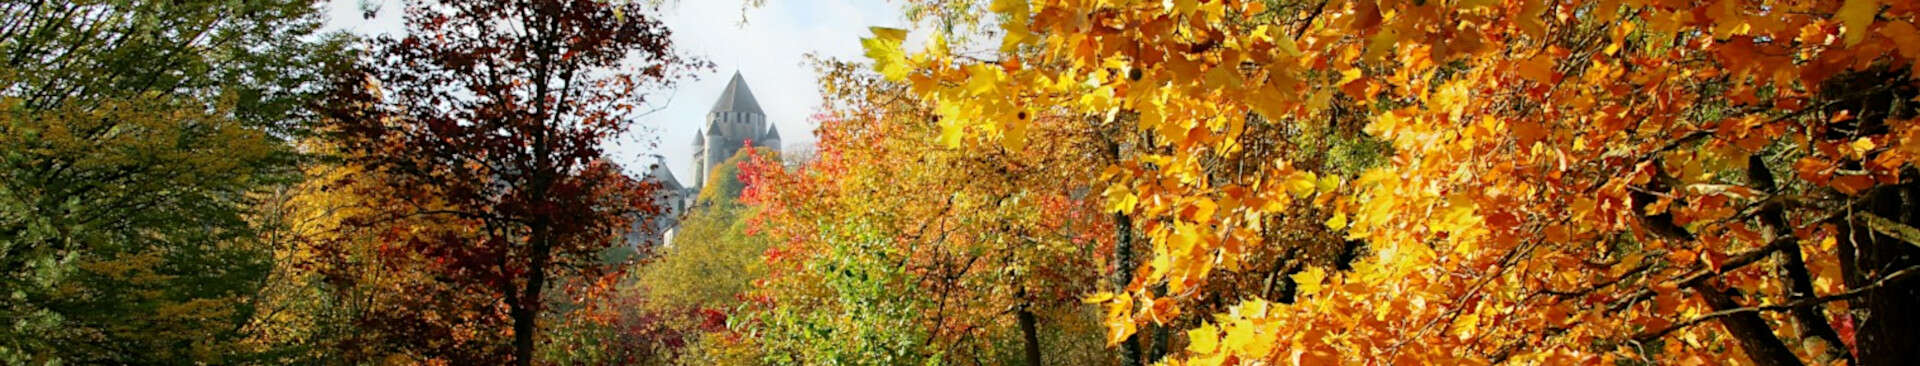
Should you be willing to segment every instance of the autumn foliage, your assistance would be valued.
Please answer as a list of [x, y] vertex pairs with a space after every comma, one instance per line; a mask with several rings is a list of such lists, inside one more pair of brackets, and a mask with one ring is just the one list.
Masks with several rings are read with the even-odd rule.
[[[1698, 363], [1737, 357], [1761, 364], [1899, 363], [1913, 346], [1912, 289], [1912, 173], [1915, 57], [1920, 54], [1913, 3], [1866, 0], [1792, 2], [1558, 1], [1003, 1], [986, 6], [1001, 42], [997, 50], [973, 55], [948, 50], [937, 32], [921, 51], [906, 51], [901, 30], [876, 29], [866, 45], [877, 72], [905, 86], [935, 111], [945, 149], [993, 144], [1017, 151], [1035, 140], [1030, 131], [1052, 117], [1093, 129], [1124, 128], [1124, 149], [1092, 186], [1151, 243], [1135, 277], [1086, 299], [1105, 308], [1111, 342], [1119, 342], [1149, 323], [1185, 328], [1185, 349], [1172, 362], [1199, 364], [1270, 362], [1322, 364], [1353, 360], [1400, 363], [1590, 362], [1608, 359]], [[1248, 259], [1273, 248], [1288, 248], [1307, 265], [1291, 269], [1292, 296], [1237, 296], [1222, 310], [1210, 285], [1248, 269]], [[1353, 139], [1387, 144], [1385, 161], [1344, 165], [1325, 149]], [[1327, 264], [1313, 253], [1363, 252]]]
[[[511, 354], [487, 351], [488, 345], [446, 345], [459, 363], [513, 361], [524, 366], [532, 361], [537, 323], [549, 300], [544, 290], [568, 276], [583, 277], [585, 285], [620, 268], [600, 261], [599, 252], [625, 243], [619, 239], [635, 218], [656, 216], [661, 204], [650, 199], [656, 186], [631, 179], [604, 155], [603, 144], [631, 124], [645, 90], [667, 82], [690, 64], [669, 49], [668, 31], [645, 16], [641, 5], [578, 0], [422, 3], [408, 5], [409, 31], [404, 37], [377, 39], [362, 72], [338, 75], [333, 94], [318, 105], [330, 122], [324, 128], [345, 150], [346, 161], [379, 174], [380, 182], [357, 192], [371, 198], [377, 214], [348, 218], [344, 227], [379, 226], [379, 257], [419, 256], [421, 272], [435, 279], [434, 288], [401, 288], [415, 294], [447, 293], [414, 299], [432, 302], [469, 296], [498, 300], [500, 305], [454, 306], [471, 314], [366, 321], [366, 326], [398, 326], [401, 338], [432, 342], [462, 338], [456, 330], [501, 334], [510, 323]], [[391, 221], [435, 216], [454, 231], [434, 234], [389, 225]], [[438, 323], [436, 319], [451, 319], [455, 328], [413, 336], [405, 328]], [[402, 305], [377, 316], [393, 316], [434, 306]], [[341, 189], [360, 187], [349, 177]]]
[[[704, 66], [682, 55], [646, 0], [419, 1], [405, 6], [407, 32], [370, 39], [317, 35], [315, 8], [303, 1], [153, 2], [43, 1], [0, 5], [0, 213], [0, 363], [407, 364], [828, 364], [1045, 365], [1612, 364], [1907, 365], [1920, 345], [1920, 181], [1920, 2], [1876, 0], [909, 0], [898, 3], [916, 29], [875, 28], [860, 42], [866, 59], [814, 61], [825, 102], [814, 117], [814, 151], [747, 150], [727, 161], [681, 217], [666, 218], [665, 185], [633, 177], [605, 147], [651, 107], [645, 96]], [[677, 244], [626, 242], [621, 238], [659, 218], [677, 221]]]

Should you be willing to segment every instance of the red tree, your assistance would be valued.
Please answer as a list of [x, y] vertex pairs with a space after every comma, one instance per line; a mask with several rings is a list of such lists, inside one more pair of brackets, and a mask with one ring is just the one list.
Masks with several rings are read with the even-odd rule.
[[473, 237], [444, 236], [407, 239], [390, 245], [430, 259], [435, 279], [494, 294], [506, 304], [513, 331], [512, 359], [519, 365], [530, 364], [543, 292], [559, 274], [601, 274], [609, 270], [593, 254], [620, 243], [619, 234], [636, 216], [659, 211], [649, 200], [652, 188], [627, 177], [605, 157], [604, 141], [623, 132], [640, 108], [644, 90], [669, 84], [695, 63], [670, 51], [669, 31], [646, 14], [644, 5], [587, 0], [524, 0], [516, 1], [428, 1], [408, 6], [406, 35], [374, 40], [370, 56], [356, 70], [338, 75], [332, 95], [318, 108], [332, 120], [329, 130], [351, 158], [388, 179], [381, 192], [411, 215], [448, 215], [475, 224]]

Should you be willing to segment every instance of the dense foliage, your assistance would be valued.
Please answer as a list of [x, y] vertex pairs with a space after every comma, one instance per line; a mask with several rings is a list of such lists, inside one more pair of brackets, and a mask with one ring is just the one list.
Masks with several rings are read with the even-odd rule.
[[297, 176], [288, 139], [312, 118], [302, 108], [316, 90], [325, 61], [339, 57], [337, 43], [313, 36], [319, 19], [306, 1], [190, 2], [41, 1], [0, 3], [0, 56], [0, 208], [0, 320], [0, 363], [124, 363], [160, 359], [229, 364], [272, 357], [271, 346], [244, 342], [259, 311], [255, 305], [275, 249], [262, 233], [271, 229], [254, 206], [260, 195]]
[[[1093, 185], [1147, 242], [1135, 276], [1088, 298], [1106, 308], [1110, 342], [1123, 342], [1145, 324], [1186, 328], [1175, 363], [1328, 362], [1351, 358], [1400, 363], [1590, 362], [1607, 359], [1668, 363], [1742, 358], [1761, 364], [1852, 362], [1898, 365], [1914, 345], [1916, 285], [1905, 281], [1915, 263], [1912, 169], [1917, 10], [1911, 2], [1835, 1], [1213, 1], [999, 0], [982, 8], [998, 31], [999, 49], [977, 54], [951, 52], [936, 37], [922, 52], [905, 51], [902, 30], [876, 29], [866, 47], [877, 71], [932, 106], [945, 148], [997, 145], [1016, 151], [1035, 141], [1031, 130], [1059, 122], [1085, 130], [1119, 129], [1120, 154]], [[1278, 248], [1293, 292], [1275, 294], [1217, 291]], [[1383, 150], [1387, 160], [1371, 167], [1364, 154]]]
[[[590, 286], [622, 268], [600, 261], [600, 252], [623, 243], [620, 236], [634, 218], [656, 216], [661, 204], [650, 200], [658, 186], [633, 180], [606, 156], [602, 145], [629, 126], [641, 108], [644, 91], [669, 82], [691, 64], [670, 50], [669, 32], [636, 4], [613, 4], [591, 0], [418, 2], [407, 5], [407, 34], [372, 40], [373, 50], [356, 72], [337, 75], [330, 94], [317, 107], [325, 114], [328, 137], [339, 141], [347, 163], [368, 168], [383, 179], [367, 188], [350, 178], [337, 187], [372, 199], [374, 213], [344, 218], [341, 230], [391, 228], [395, 220], [432, 219], [451, 226], [452, 232], [425, 235], [409, 229], [375, 231], [382, 257], [417, 255], [431, 284], [401, 287], [409, 301], [389, 310], [370, 312], [359, 324], [399, 335], [419, 354], [460, 363], [532, 363], [539, 320], [549, 301], [546, 289], [569, 278]], [[511, 344], [464, 343], [465, 332], [501, 332], [509, 324]], [[487, 302], [443, 304], [439, 301], [477, 295]], [[351, 283], [362, 280], [347, 274], [327, 274]], [[322, 244], [323, 253], [348, 250]], [[439, 308], [444, 312], [414, 312]]]
[[8, 64], [0, 74], [0, 261], [1, 363], [17, 364], [518, 362], [531, 363], [539, 317], [566, 317], [542, 305], [583, 303], [626, 265], [599, 261], [602, 250], [616, 245], [628, 222], [653, 211], [648, 185], [629, 178], [601, 152], [603, 141], [625, 130], [646, 91], [669, 83], [693, 64], [672, 51], [666, 31], [641, 4], [559, 1], [409, 4], [405, 36], [368, 40], [319, 33], [318, 1], [41, 1], [0, 3], [0, 50]]
[[[698, 193], [631, 176], [606, 147], [649, 107], [646, 96], [705, 66], [680, 54], [648, 1], [550, 0], [408, 2], [405, 32], [368, 39], [318, 34], [314, 1], [72, 1], [0, 2], [0, 235], [0, 364], [767, 364], [790, 365], [1650, 364], [1911, 365], [1920, 327], [1920, 181], [1920, 4], [1877, 0], [910, 0], [899, 4], [918, 29], [873, 28], [862, 60], [816, 60], [825, 105], [815, 112], [815, 149], [799, 155], [749, 147], [712, 170]], [[636, 228], [664, 227], [645, 220], [677, 221], [669, 243], [626, 242]], [[676, 218], [665, 211], [686, 195], [694, 203]]]

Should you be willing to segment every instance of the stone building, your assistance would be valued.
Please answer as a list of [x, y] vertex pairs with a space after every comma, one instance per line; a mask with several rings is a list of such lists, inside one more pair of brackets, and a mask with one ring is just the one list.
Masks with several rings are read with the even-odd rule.
[[664, 158], [656, 155], [655, 163], [645, 179], [660, 183], [664, 188], [656, 199], [667, 209], [665, 214], [648, 220], [638, 220], [634, 231], [628, 234], [628, 240], [637, 246], [659, 243], [669, 246], [680, 217], [695, 205], [695, 199], [713, 170], [746, 146], [763, 147], [779, 150], [780, 136], [775, 126], [769, 122], [742, 75], [736, 72], [708, 112], [703, 127], [695, 134], [692, 145], [694, 175], [691, 186], [683, 185], [665, 166]]

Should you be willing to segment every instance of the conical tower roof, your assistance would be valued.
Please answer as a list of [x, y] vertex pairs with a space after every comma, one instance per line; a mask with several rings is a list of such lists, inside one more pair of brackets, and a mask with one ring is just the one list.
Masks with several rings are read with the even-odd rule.
[[670, 191], [682, 189], [683, 187], [673, 175], [671, 171], [666, 167], [664, 157], [660, 155], [655, 155], [656, 162], [652, 165], [647, 178], [659, 182], [663, 187]]
[[743, 112], [759, 114], [764, 114], [741, 74], [737, 70], [709, 112]]

